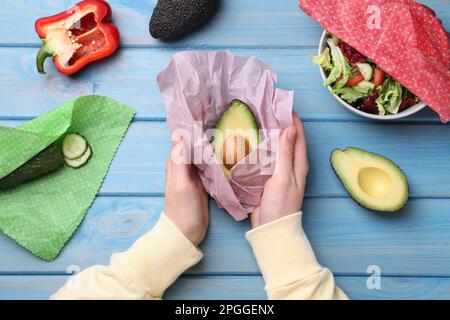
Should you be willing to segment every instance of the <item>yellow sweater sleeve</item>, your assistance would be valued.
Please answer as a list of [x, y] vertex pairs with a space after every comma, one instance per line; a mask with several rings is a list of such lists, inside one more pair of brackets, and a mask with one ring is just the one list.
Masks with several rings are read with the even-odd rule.
[[130, 249], [124, 252], [112, 255], [109, 266], [93, 266], [81, 272], [67, 282], [65, 286], [53, 295], [50, 299], [160, 299], [167, 288], [186, 270], [201, 260], [202, 254], [163, 213], [158, 222], [151, 231], [136, 241]]
[[303, 230], [301, 220], [302, 213], [298, 212], [247, 232], [246, 236], [253, 250], [265, 281], [267, 294], [269, 299], [347, 299], [346, 295], [336, 285], [332, 273], [318, 263], [308, 240]]

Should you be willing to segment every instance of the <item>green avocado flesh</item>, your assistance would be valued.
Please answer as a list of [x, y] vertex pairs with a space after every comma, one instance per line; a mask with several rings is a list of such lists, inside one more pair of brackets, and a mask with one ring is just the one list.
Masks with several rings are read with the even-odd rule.
[[211, 143], [218, 158], [222, 162], [222, 167], [227, 178], [231, 178], [230, 169], [240, 160], [257, 148], [260, 142], [259, 130], [256, 119], [248, 106], [243, 102], [239, 100], [233, 100], [216, 124], [215, 131], [211, 138]]
[[343, 151], [338, 149], [334, 150], [331, 155], [331, 162], [333, 169], [352, 198], [362, 206], [375, 211], [386, 212], [394, 212], [399, 210], [408, 202], [408, 184], [406, 176], [398, 166], [390, 160], [380, 155], [357, 148], [349, 147]]

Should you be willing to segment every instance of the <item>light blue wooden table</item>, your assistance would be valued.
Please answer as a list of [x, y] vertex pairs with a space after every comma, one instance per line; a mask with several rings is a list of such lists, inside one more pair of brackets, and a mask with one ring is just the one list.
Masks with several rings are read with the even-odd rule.
[[[112, 252], [125, 249], [154, 225], [163, 206], [164, 176], [164, 163], [170, 148], [165, 109], [155, 82], [156, 74], [164, 68], [173, 54], [181, 50], [228, 50], [239, 55], [253, 55], [267, 62], [278, 75], [279, 87], [295, 90], [295, 108], [305, 123], [311, 168], [304, 209], [304, 226], [320, 261], [334, 272], [338, 283], [353, 299], [450, 299], [450, 127], [441, 125], [436, 115], [429, 110], [395, 123], [376, 123], [353, 115], [342, 108], [322, 86], [319, 71], [310, 61], [310, 55], [315, 54], [322, 29], [298, 9], [297, 0], [223, 0], [219, 14], [205, 29], [174, 43], [166, 44], [153, 40], [148, 33], [148, 21], [157, 0], [111, 0], [114, 16], [122, 34], [122, 48], [115, 56], [94, 65], [74, 77], [61, 76], [49, 63], [45, 77], [36, 72], [34, 62], [40, 42], [34, 31], [34, 21], [40, 17], [59, 12], [74, 4], [74, 0], [1, 0], [0, 8], [0, 124], [15, 126], [81, 95], [98, 94], [112, 97], [137, 109], [138, 113], [113, 163], [99, 195], [80, 228], [56, 261], [49, 263], [37, 259], [4, 235], [0, 233], [0, 299], [45, 299], [66, 281], [70, 273], [94, 264], [105, 264]], [[167, 293], [166, 298], [207, 299], [253, 299], [265, 297], [261, 276], [244, 236], [249, 227], [247, 222], [237, 223], [224, 211], [211, 202], [211, 228], [202, 248], [205, 254], [204, 260], [180, 279]], [[349, 198], [333, 173], [328, 160], [331, 149], [352, 145], [389, 156], [405, 170], [411, 184], [411, 200], [398, 215], [381, 215], [362, 209]], [[446, 28], [450, 31], [450, 4], [448, 0], [427, 0], [422, 2], [435, 10]], [[367, 268], [372, 265], [379, 266], [382, 273], [381, 290], [368, 290], [367, 285]]]

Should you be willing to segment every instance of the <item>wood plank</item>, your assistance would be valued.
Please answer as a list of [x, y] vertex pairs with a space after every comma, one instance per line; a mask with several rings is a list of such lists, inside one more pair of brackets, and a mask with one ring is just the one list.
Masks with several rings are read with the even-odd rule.
[[[450, 276], [450, 217], [448, 213], [450, 199], [412, 200], [401, 213], [394, 215], [375, 214], [358, 206], [351, 199], [306, 199], [304, 206], [304, 227], [320, 262], [339, 275], [364, 275], [369, 265], [378, 265], [384, 275], [421, 276], [427, 275]], [[163, 198], [125, 197], [99, 197], [89, 212], [84, 222], [57, 259], [50, 264], [34, 257], [4, 235], [0, 235], [0, 273], [56, 272], [61, 273], [70, 272], [73, 265], [83, 269], [95, 264], [106, 264], [112, 252], [123, 251], [155, 224], [163, 207]], [[249, 229], [248, 222], [236, 222], [224, 211], [212, 204], [210, 229], [206, 241], [201, 245], [206, 257], [188, 273], [192, 274], [258, 274], [259, 271], [250, 248], [244, 237], [245, 233]]]
[[[431, 300], [450, 299], [450, 278], [426, 278], [404, 277], [382, 277], [380, 290], [369, 290], [366, 285], [367, 277], [343, 277], [336, 277], [336, 282], [346, 293], [351, 299], [368, 300], [384, 299], [419, 300], [424, 299]], [[263, 280], [260, 276], [204, 276], [186, 277], [182, 276], [172, 287], [167, 290], [164, 299], [171, 300], [218, 300], [247, 300], [266, 299]], [[26, 299], [34, 300], [39, 299], [46, 299], [59, 289], [67, 280], [67, 276], [0, 276], [0, 300], [9, 299], [15, 300]]]
[[[308, 17], [298, 8], [297, 1], [287, 1], [231, 0], [223, 1], [219, 12], [211, 23], [199, 31], [181, 40], [169, 44], [158, 41], [150, 37], [148, 30], [148, 23], [154, 7], [157, 1], [109, 0], [113, 10], [113, 17], [121, 32], [123, 45], [137, 45], [181, 47], [190, 47], [194, 46], [203, 47], [260, 46], [268, 47], [279, 46], [316, 46], [322, 30], [318, 24]], [[0, 24], [1, 44], [8, 45], [39, 44], [40, 42], [34, 30], [34, 23], [36, 19], [62, 11], [79, 1], [69, 0], [54, 1], [50, 0], [5, 0], [0, 3], [0, 10], [2, 17]], [[434, 9], [446, 27], [450, 30], [450, 13], [445, 0], [420, 0], [425, 4]]]
[[[134, 107], [137, 111], [137, 119], [165, 119], [166, 111], [156, 83], [156, 75], [167, 66], [171, 57], [178, 50], [140, 49], [123, 49], [115, 56], [91, 66], [75, 76], [67, 77], [57, 72], [49, 60], [47, 66], [47, 75], [37, 74], [35, 63], [36, 48], [0, 48], [0, 68], [3, 72], [0, 76], [0, 99], [2, 103], [0, 119], [12, 119], [37, 116], [81, 95], [95, 94], [108, 96]], [[366, 119], [352, 114], [339, 104], [322, 84], [322, 80], [317, 66], [311, 63], [310, 56], [316, 54], [316, 49], [232, 49], [233, 54], [245, 56], [255, 56], [267, 63], [279, 75], [277, 87], [295, 91], [294, 108], [304, 120], [320, 120], [368, 121]], [[409, 122], [424, 121], [440, 122], [434, 111], [427, 109], [403, 120]]]
[[[357, 277], [336, 276], [335, 280], [339, 287], [346, 292], [350, 299], [363, 300], [388, 300], [392, 299], [409, 300], [429, 300], [436, 299], [438, 300], [450, 298], [450, 278], [442, 278], [388, 277], [381, 278], [381, 290], [367, 289], [367, 276]], [[167, 292], [164, 298], [169, 300], [174, 299], [203, 299], [207, 300], [224, 299], [241, 299], [245, 300], [260, 299], [266, 299], [266, 295], [264, 291], [264, 283], [262, 278], [257, 276], [231, 277], [209, 276], [211, 277], [181, 277]]]
[[[118, 26], [122, 36], [122, 44], [127, 45], [180, 46], [199, 45], [214, 45], [218, 46], [231, 45], [296, 45], [299, 41], [299, 37], [307, 43], [317, 44], [320, 32], [319, 27], [302, 13], [295, 2], [281, 4], [275, 1], [260, 2], [255, 0], [239, 1], [222, 1], [220, 12], [210, 24], [201, 30], [183, 39], [171, 44], [164, 43], [150, 37], [148, 24], [154, 7], [157, 1], [109, 0], [113, 10], [113, 20]], [[25, 43], [38, 44], [39, 40], [34, 31], [34, 22], [37, 18], [64, 10], [77, 1], [69, 0], [59, 1], [43, 0], [39, 1], [27, 0], [7, 1], [3, 3], [0, 10], [6, 14], [0, 25], [0, 31], [3, 35], [2, 42], [10, 44], [20, 44]], [[11, 24], [17, 25], [17, 19], [25, 23], [19, 24], [13, 35], [10, 29]], [[239, 38], [235, 33], [239, 31]]]
[[[397, 163], [407, 175], [410, 185], [410, 196], [415, 197], [450, 197], [450, 167], [448, 163], [450, 156], [450, 150], [447, 145], [450, 140], [450, 127], [441, 125], [418, 125], [410, 124], [406, 125], [394, 124], [322, 122], [306, 122], [305, 126], [308, 143], [309, 161], [311, 167], [308, 186], [306, 192], [309, 197], [347, 197], [347, 193], [336, 177], [329, 163], [330, 152], [335, 148], [344, 148], [348, 146], [354, 146], [385, 155]], [[159, 122], [137, 121], [132, 124], [113, 162], [108, 175], [101, 190], [102, 194], [123, 194], [160, 195], [164, 192], [165, 168], [165, 162], [170, 150], [169, 134], [165, 122]], [[0, 125], [14, 126], [21, 122], [13, 121], [0, 121]]]

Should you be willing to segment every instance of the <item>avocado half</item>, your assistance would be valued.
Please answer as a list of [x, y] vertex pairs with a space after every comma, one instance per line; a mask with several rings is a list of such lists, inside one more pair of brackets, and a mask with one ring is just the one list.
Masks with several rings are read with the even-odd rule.
[[403, 172], [396, 164], [386, 157], [354, 147], [349, 147], [343, 151], [339, 149], [335, 149], [331, 154], [331, 163], [335, 172], [351, 197], [362, 206], [368, 209], [381, 212], [394, 212], [399, 210], [408, 202], [409, 190], [407, 178]]
[[215, 127], [215, 131], [211, 138], [211, 143], [217, 157], [221, 162], [224, 173], [228, 180], [232, 179], [230, 169], [238, 162], [258, 147], [260, 140], [259, 130], [256, 119], [248, 106], [242, 101], [235, 99], [228, 105], [226, 110], [219, 119]]

